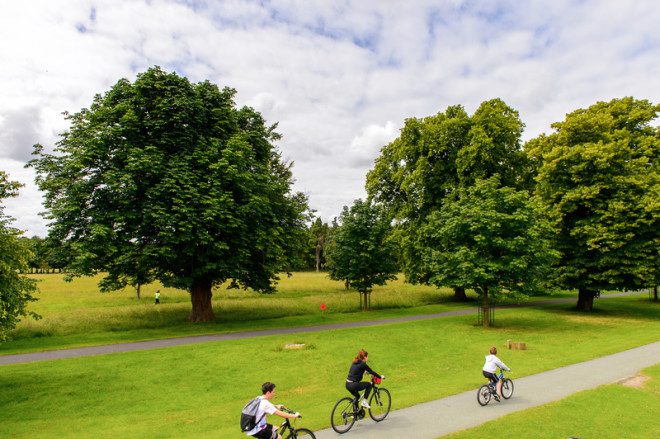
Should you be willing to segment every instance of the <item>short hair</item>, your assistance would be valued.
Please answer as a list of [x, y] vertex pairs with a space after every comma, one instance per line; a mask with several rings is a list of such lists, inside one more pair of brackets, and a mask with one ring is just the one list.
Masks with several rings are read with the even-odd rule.
[[274, 390], [276, 386], [272, 383], [270, 382], [266, 382], [262, 384], [262, 393], [265, 394]]
[[494, 345], [493, 347], [491, 347], [489, 351], [491, 353], [489, 354], [496, 355], [497, 353], [497, 349]]

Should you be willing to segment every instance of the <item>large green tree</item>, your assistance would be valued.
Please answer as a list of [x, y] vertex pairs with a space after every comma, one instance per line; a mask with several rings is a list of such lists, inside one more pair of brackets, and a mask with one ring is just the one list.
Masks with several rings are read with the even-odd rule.
[[[28, 243], [21, 239], [22, 232], [9, 226], [11, 219], [4, 214], [4, 206], [0, 205], [0, 340], [5, 340], [7, 331], [13, 329], [20, 320], [20, 316], [31, 316], [35, 318], [40, 317], [26, 308], [29, 302], [37, 300], [33, 295], [36, 290], [35, 281], [19, 274], [28, 270], [28, 262], [32, 256]], [[5, 172], [0, 171], [0, 204], [5, 198], [17, 196], [21, 184], [11, 181]]]
[[[517, 187], [529, 186], [528, 163], [521, 149], [520, 137], [524, 126], [517, 112], [499, 99], [493, 99], [482, 103], [471, 117], [460, 105], [447, 107], [446, 111], [422, 119], [412, 118], [407, 120], [398, 138], [383, 147], [374, 167], [368, 174], [366, 187], [369, 197], [386, 208], [396, 225], [394, 233], [400, 245], [403, 269], [408, 281], [427, 283], [431, 274], [425, 271], [419, 251], [421, 244], [418, 231], [427, 221], [428, 216], [442, 207], [446, 199], [460, 187], [471, 186], [477, 178], [483, 179], [498, 174], [503, 185]], [[466, 300], [464, 285], [447, 285], [455, 288], [455, 299]]]
[[104, 94], [95, 97], [91, 106], [67, 117], [71, 128], [62, 134], [53, 154], [47, 154], [41, 145], [35, 145], [36, 159], [30, 163], [37, 171], [37, 183], [45, 195], [50, 238], [70, 247], [75, 259], [68, 265], [74, 274], [91, 274], [103, 270], [108, 274], [101, 284], [102, 289], [115, 289], [127, 284], [136, 285], [155, 278], [167, 285], [190, 290], [192, 304], [191, 321], [207, 321], [214, 317], [211, 303], [212, 287], [228, 280], [232, 286], [249, 287], [261, 292], [272, 292], [277, 273], [284, 265], [304, 226], [307, 199], [301, 194], [291, 192], [292, 178], [290, 166], [284, 163], [273, 144], [279, 137], [274, 126], [267, 126], [262, 116], [251, 108], [235, 108], [233, 88], [221, 89], [207, 81], [194, 84], [174, 73], [168, 73], [156, 67], [138, 75], [134, 82], [122, 79]]
[[395, 243], [388, 239], [390, 232], [390, 223], [382, 208], [361, 200], [356, 200], [350, 209], [345, 206], [340, 217], [340, 224], [331, 235], [331, 241], [327, 247], [327, 264], [330, 277], [336, 280], [342, 280], [360, 293], [360, 302], [361, 308], [366, 310], [370, 308], [370, 294], [374, 285], [384, 285], [388, 280], [395, 279], [397, 271]]
[[499, 176], [495, 175], [487, 180], [476, 180], [474, 185], [461, 189], [446, 201], [440, 210], [429, 215], [428, 222], [421, 228], [422, 246], [420, 253], [425, 270], [430, 274], [429, 283], [437, 285], [464, 285], [475, 290], [480, 297], [484, 317], [483, 326], [490, 326], [489, 311], [492, 300], [506, 295], [523, 296], [538, 290], [545, 278], [550, 265], [558, 255], [551, 247], [550, 239], [551, 229], [531, 200], [527, 191], [518, 191], [513, 188], [501, 186]]
[[651, 125], [658, 115], [659, 106], [647, 101], [627, 97], [597, 104], [569, 113], [564, 121], [552, 124], [555, 132], [532, 140], [525, 146], [538, 168], [536, 193], [545, 206], [546, 215], [551, 219], [556, 231], [556, 248], [561, 251], [562, 257], [555, 272], [558, 283], [565, 288], [578, 289], [578, 309], [592, 310], [594, 299], [602, 290], [636, 288], [652, 285], [657, 282], [660, 241], [660, 172], [657, 167], [660, 154], [660, 127]]

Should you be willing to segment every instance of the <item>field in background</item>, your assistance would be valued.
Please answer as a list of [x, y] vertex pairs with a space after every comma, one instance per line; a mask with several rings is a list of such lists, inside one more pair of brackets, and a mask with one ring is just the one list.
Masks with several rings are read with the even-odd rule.
[[[473, 305], [452, 303], [452, 290], [408, 284], [400, 280], [375, 288], [372, 297], [372, 311], [368, 313], [359, 311], [358, 293], [345, 290], [343, 283], [330, 280], [326, 273], [300, 272], [290, 277], [282, 274], [277, 293], [268, 295], [259, 294], [251, 290], [227, 289], [223, 286], [214, 290], [213, 305], [216, 316], [216, 321], [202, 324], [191, 324], [186, 321], [191, 308], [189, 295], [186, 291], [163, 287], [157, 283], [141, 287], [141, 300], [137, 300], [134, 287], [109, 293], [100, 293], [97, 285], [101, 276], [77, 278], [69, 283], [63, 281], [62, 275], [33, 275], [39, 282], [38, 301], [30, 304], [30, 308], [44, 317], [40, 320], [24, 319], [10, 335], [13, 340], [0, 345], [0, 354], [89, 345], [212, 333], [294, 326], [302, 326], [346, 321], [383, 318], [401, 315], [437, 312]], [[154, 305], [154, 291], [161, 289], [161, 305]], [[326, 306], [325, 311], [319, 308], [323, 302]]]
[[[487, 348], [495, 344], [502, 349], [499, 356], [514, 370], [513, 379], [657, 341], [660, 330], [660, 307], [639, 296], [602, 300], [595, 312], [586, 314], [572, 311], [570, 304], [502, 310], [497, 311], [498, 327], [486, 329], [474, 326], [474, 316], [462, 316], [399, 324], [199, 344], [172, 348], [1, 367], [0, 379], [0, 437], [26, 438], [61, 437], [107, 438], [111, 437], [242, 438], [238, 425], [238, 414], [245, 403], [258, 393], [262, 381], [273, 381], [279, 386], [276, 400], [302, 412], [306, 417], [298, 424], [316, 429], [328, 426], [330, 411], [335, 400], [346, 393], [343, 385], [350, 362], [358, 348], [369, 350], [371, 367], [387, 376], [384, 385], [392, 391], [395, 409], [476, 388], [484, 381], [480, 371]], [[502, 347], [507, 339], [527, 342], [528, 351], [510, 351]], [[306, 343], [310, 349], [298, 351], [282, 350], [284, 343]], [[497, 437], [514, 437], [506, 434]]]

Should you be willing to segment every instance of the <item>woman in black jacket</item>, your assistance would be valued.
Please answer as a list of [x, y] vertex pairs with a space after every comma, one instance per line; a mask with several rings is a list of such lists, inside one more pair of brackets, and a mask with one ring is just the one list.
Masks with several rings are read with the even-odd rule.
[[355, 401], [359, 401], [359, 392], [366, 389], [361, 405], [369, 410], [370, 407], [367, 401], [372, 387], [372, 383], [368, 381], [362, 382], [364, 373], [366, 372], [379, 378], [383, 379], [384, 377], [371, 369], [367, 364], [368, 358], [368, 353], [363, 349], [361, 349], [353, 361], [350, 368], [346, 382], [346, 389], [355, 397]]

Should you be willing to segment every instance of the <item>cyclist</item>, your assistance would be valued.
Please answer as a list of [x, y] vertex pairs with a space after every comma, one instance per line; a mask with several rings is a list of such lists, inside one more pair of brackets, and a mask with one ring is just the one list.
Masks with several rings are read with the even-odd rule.
[[298, 413], [292, 414], [286, 413], [281, 411], [282, 406], [273, 404], [269, 401], [275, 396], [275, 384], [267, 382], [262, 385], [262, 396], [258, 397], [261, 399], [256, 414], [257, 423], [253, 429], [245, 433], [248, 435], [260, 439], [282, 439], [282, 436], [278, 433], [277, 428], [270, 424], [266, 424], [266, 414], [274, 414], [283, 418], [296, 418], [301, 415]]
[[498, 366], [501, 370], [510, 371], [510, 369], [496, 356], [497, 352], [497, 348], [493, 346], [489, 350], [490, 355], [485, 356], [485, 363], [482, 369], [483, 376], [489, 379], [491, 382], [496, 384], [497, 396], [501, 396], [501, 389], [502, 383], [499, 379], [495, 373]]
[[367, 401], [373, 384], [370, 381], [362, 382], [365, 371], [379, 378], [384, 379], [384, 376], [379, 374], [371, 369], [367, 364], [368, 358], [368, 353], [363, 349], [361, 349], [353, 361], [350, 368], [346, 382], [346, 388], [355, 398], [356, 403], [359, 400], [360, 396], [359, 392], [365, 389], [364, 398], [361, 403], [362, 407], [369, 409], [371, 409]]

